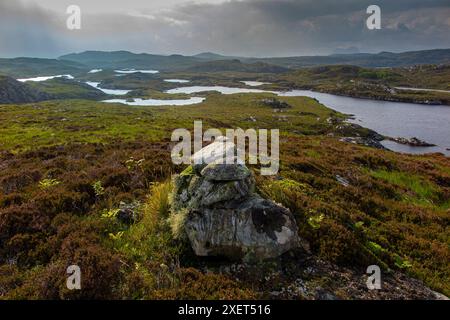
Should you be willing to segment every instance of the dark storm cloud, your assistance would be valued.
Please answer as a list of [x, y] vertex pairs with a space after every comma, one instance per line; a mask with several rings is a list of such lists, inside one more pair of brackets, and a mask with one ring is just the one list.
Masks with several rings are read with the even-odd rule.
[[[374, 2], [382, 8], [382, 30], [370, 31], [365, 28], [366, 9], [374, 0], [252, 0], [236, 1], [204, 0], [200, 2], [173, 0], [169, 2], [156, 1], [131, 0], [127, 2], [109, 1], [108, 12], [101, 14], [98, 6], [90, 6], [88, 1], [79, 0], [82, 11], [82, 31], [68, 31], [65, 27], [65, 17], [62, 2], [45, 0], [46, 9], [36, 6], [23, 6], [14, 1], [0, 4], [0, 55], [55, 55], [72, 51], [80, 51], [88, 49], [109, 50], [123, 49], [141, 52], [192, 54], [203, 51], [213, 51], [234, 55], [271, 56], [316, 54], [329, 54], [340, 48], [354, 47], [361, 51], [376, 52], [385, 50], [400, 51], [441, 47], [450, 47], [450, 7], [447, 0], [384, 0]], [[4, 42], [10, 43], [6, 48]]]
[[219, 47], [223, 52], [256, 55], [265, 55], [268, 50], [271, 55], [280, 55], [329, 53], [340, 47], [357, 47], [362, 51], [373, 51], [392, 50], [397, 51], [428, 48], [438, 46], [450, 46], [450, 9], [446, 1], [421, 1], [417, 0], [377, 1], [382, 10], [382, 19], [383, 31], [370, 31], [365, 27], [366, 9], [374, 1], [354, 0], [321, 0], [302, 0], [298, 1], [288, 0], [280, 1], [254, 0], [252, 1], [228, 2], [221, 5], [189, 5], [178, 8], [174, 15], [181, 20], [193, 21], [192, 28], [198, 36], [195, 43], [207, 46]]

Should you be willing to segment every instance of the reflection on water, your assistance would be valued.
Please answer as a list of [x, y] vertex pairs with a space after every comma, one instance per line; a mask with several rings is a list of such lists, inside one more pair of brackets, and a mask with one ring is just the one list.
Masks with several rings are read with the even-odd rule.
[[135, 106], [179, 106], [197, 104], [203, 102], [206, 98], [196, 97], [192, 97], [189, 99], [179, 99], [171, 100], [149, 99], [142, 99], [138, 98], [129, 100], [125, 99], [111, 99], [102, 101], [102, 102], [113, 103], [120, 103]]
[[355, 119], [350, 121], [376, 131], [381, 134], [393, 137], [402, 137], [409, 138], [416, 137], [429, 143], [437, 145], [437, 147], [413, 147], [399, 144], [391, 141], [382, 143], [388, 148], [395, 151], [410, 153], [422, 153], [441, 152], [450, 156], [450, 151], [445, 149], [450, 148], [450, 106], [442, 106], [372, 100], [353, 98], [302, 90], [295, 90], [281, 94], [284, 96], [295, 96], [302, 95], [315, 98], [320, 102], [328, 107], [343, 113], [355, 115]]
[[21, 79], [17, 79], [18, 81], [23, 82], [31, 81], [36, 82], [40, 82], [56, 78], [64, 78], [69, 79], [73, 79], [75, 78], [71, 75], [67, 74], [68, 75], [61, 75], [45, 76], [30, 78]]
[[248, 86], [260, 86], [266, 84], [271, 84], [266, 82], [252, 81], [240, 81], [243, 83]]
[[166, 79], [163, 81], [170, 83], [189, 83], [190, 81], [191, 80], [177, 79]]

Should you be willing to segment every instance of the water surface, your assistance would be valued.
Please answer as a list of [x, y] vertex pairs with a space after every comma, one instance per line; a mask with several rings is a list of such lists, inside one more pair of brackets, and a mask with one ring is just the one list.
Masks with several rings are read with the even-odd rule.
[[328, 107], [343, 113], [355, 115], [355, 119], [350, 121], [376, 131], [386, 136], [411, 138], [416, 137], [429, 143], [436, 144], [438, 147], [414, 147], [400, 144], [390, 141], [382, 142], [386, 147], [395, 151], [409, 153], [420, 153], [441, 152], [450, 156], [450, 151], [445, 149], [450, 148], [450, 106], [441, 106], [382, 101], [346, 97], [304, 90], [294, 90], [286, 93], [281, 93], [282, 96], [306, 96], [314, 98]]
[[210, 91], [214, 91], [218, 92], [222, 94], [226, 94], [247, 93], [267, 93], [268, 91], [261, 90], [257, 89], [239, 88], [228, 87], [220, 86], [192, 86], [188, 87], [182, 87], [169, 90], [166, 91], [167, 93], [172, 94], [182, 93], [187, 94], [197, 93]]
[[114, 95], [124, 95], [131, 91], [131, 90], [112, 89], [106, 89], [99, 87], [100, 82], [93, 82], [89, 81], [85, 83], [97, 89], [98, 89], [107, 94]]
[[73, 79], [75, 78], [71, 75], [67, 74], [66, 75], [62, 75], [44, 76], [36, 77], [32, 78], [18, 79], [17, 80], [21, 82], [33, 81], [34, 82], [40, 82], [56, 78], [64, 78], [69, 79]]
[[192, 97], [188, 99], [176, 99], [172, 100], [154, 99], [140, 99], [142, 98], [131, 99], [134, 101], [127, 101], [127, 99], [114, 99], [104, 100], [101, 102], [112, 103], [120, 103], [135, 106], [180, 106], [196, 104], [203, 102], [206, 98], [198, 97]]
[[191, 80], [177, 79], [166, 79], [163, 81], [170, 83], [189, 83], [190, 81]]
[[156, 74], [160, 72], [156, 70], [140, 70], [130, 69], [128, 70], [113, 70], [117, 73], [124, 74], [141, 73], [152, 74]]
[[243, 83], [248, 86], [253, 86], [253, 87], [265, 85], [266, 84], [271, 84], [266, 82], [252, 81], [240, 81]]
[[93, 69], [91, 70], [87, 73], [94, 74], [92, 73], [97, 73], [103, 71], [102, 69]]

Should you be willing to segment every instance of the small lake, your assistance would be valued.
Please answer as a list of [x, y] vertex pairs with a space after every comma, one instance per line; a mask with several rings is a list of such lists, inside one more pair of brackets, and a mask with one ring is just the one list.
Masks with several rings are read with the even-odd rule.
[[156, 74], [160, 72], [156, 70], [140, 70], [130, 69], [128, 70], [114, 70], [114, 72], [122, 74], [128, 74], [139, 73], [152, 74]]
[[268, 91], [261, 90], [257, 89], [239, 88], [228, 87], [220, 86], [190, 86], [188, 87], [183, 87], [167, 90], [166, 93], [173, 94], [181, 93], [188, 94], [203, 92], [210, 91], [214, 91], [218, 92], [222, 94], [226, 94], [247, 93], [267, 93]]
[[92, 74], [101, 72], [104, 70], [102, 69], [93, 69], [88, 72], [88, 73]]
[[257, 86], [261, 86], [267, 84], [271, 84], [266, 82], [252, 81], [241, 81], [241, 83], [243, 83], [248, 86], [256, 87]]
[[346, 97], [304, 90], [292, 90], [294, 91], [279, 94], [283, 96], [297, 96], [301, 95], [315, 98], [328, 107], [340, 112], [354, 115], [355, 119], [350, 121], [374, 130], [381, 134], [393, 137], [401, 137], [410, 138], [415, 137], [437, 145], [437, 147], [414, 147], [400, 144], [390, 141], [384, 141], [383, 144], [389, 149], [400, 152], [420, 154], [435, 152], [441, 152], [450, 156], [450, 151], [445, 149], [450, 148], [450, 106], [423, 105], [419, 104], [381, 101]]
[[391, 150], [399, 152], [421, 154], [435, 152], [440, 152], [450, 156], [450, 143], [450, 106], [441, 106], [381, 101], [347, 97], [305, 90], [295, 90], [287, 92], [277, 92], [254, 89], [249, 89], [214, 86], [195, 86], [193, 87], [184, 87], [168, 90], [167, 93], [184, 93], [189, 94], [210, 91], [216, 91], [224, 94], [245, 93], [274, 93], [280, 96], [305, 96], [314, 98], [326, 106], [342, 113], [355, 115], [355, 119], [349, 121], [374, 130], [386, 136], [411, 138], [416, 137], [430, 143], [436, 144], [436, 147], [413, 147], [396, 143], [391, 141], [383, 141], [384, 145]]
[[100, 83], [98, 82], [91, 82], [89, 81], [85, 83], [87, 84], [97, 89], [98, 89], [107, 94], [114, 95], [124, 95], [131, 91], [131, 90], [110, 89], [104, 89], [100, 87], [99, 86]]
[[154, 99], [145, 99], [137, 98], [132, 101], [127, 101], [127, 99], [114, 99], [104, 100], [101, 102], [112, 103], [120, 103], [129, 105], [134, 106], [180, 106], [196, 104], [203, 102], [206, 98], [198, 97], [192, 97], [188, 99], [176, 99], [172, 100]]
[[61, 75], [45, 76], [30, 78], [21, 79], [17, 79], [18, 81], [23, 82], [33, 81], [36, 82], [40, 82], [56, 78], [64, 78], [69, 79], [73, 79], [75, 78], [71, 75], [67, 74], [68, 75]]
[[189, 83], [190, 81], [191, 80], [177, 79], [166, 79], [163, 81], [170, 83]]

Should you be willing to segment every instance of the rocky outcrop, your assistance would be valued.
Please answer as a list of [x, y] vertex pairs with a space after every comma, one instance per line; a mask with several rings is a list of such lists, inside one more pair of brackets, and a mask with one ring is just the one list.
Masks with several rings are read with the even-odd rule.
[[[253, 261], [276, 257], [298, 245], [297, 225], [293, 216], [289, 210], [269, 200], [261, 198], [255, 191], [255, 185], [254, 178], [250, 170], [243, 164], [237, 161], [233, 164], [222, 164], [217, 160], [205, 166], [200, 170], [190, 167], [174, 178], [174, 189], [172, 195], [172, 215], [184, 215], [182, 225], [183, 231], [189, 240], [195, 253], [200, 256], [220, 256], [248, 261]], [[208, 147], [212, 149], [218, 147], [213, 144]]]
[[292, 106], [285, 102], [272, 98], [273, 99], [265, 99], [261, 100], [261, 103], [266, 106], [268, 106], [275, 109], [283, 109], [292, 108]]
[[40, 91], [33, 88], [27, 84], [18, 81], [12, 78], [5, 76], [0, 76], [0, 103], [20, 103], [37, 102], [50, 99], [52, 97], [48, 94]]
[[340, 139], [340, 141], [355, 144], [371, 147], [378, 149], [385, 150], [387, 150], [379, 141], [374, 139], [363, 137], [344, 137]]
[[415, 137], [414, 137], [410, 139], [399, 137], [395, 138], [390, 138], [388, 139], [397, 143], [411, 146], [416, 147], [432, 147], [437, 145], [433, 144], [423, 141]]
[[[385, 139], [385, 137], [372, 130], [364, 128], [357, 124], [346, 122], [342, 122], [337, 124], [331, 134], [327, 134], [330, 136], [338, 135], [339, 136], [344, 136], [339, 141], [355, 144], [371, 147], [379, 149], [386, 150], [386, 149], [381, 142]], [[334, 123], [331, 119], [328, 123]]]

